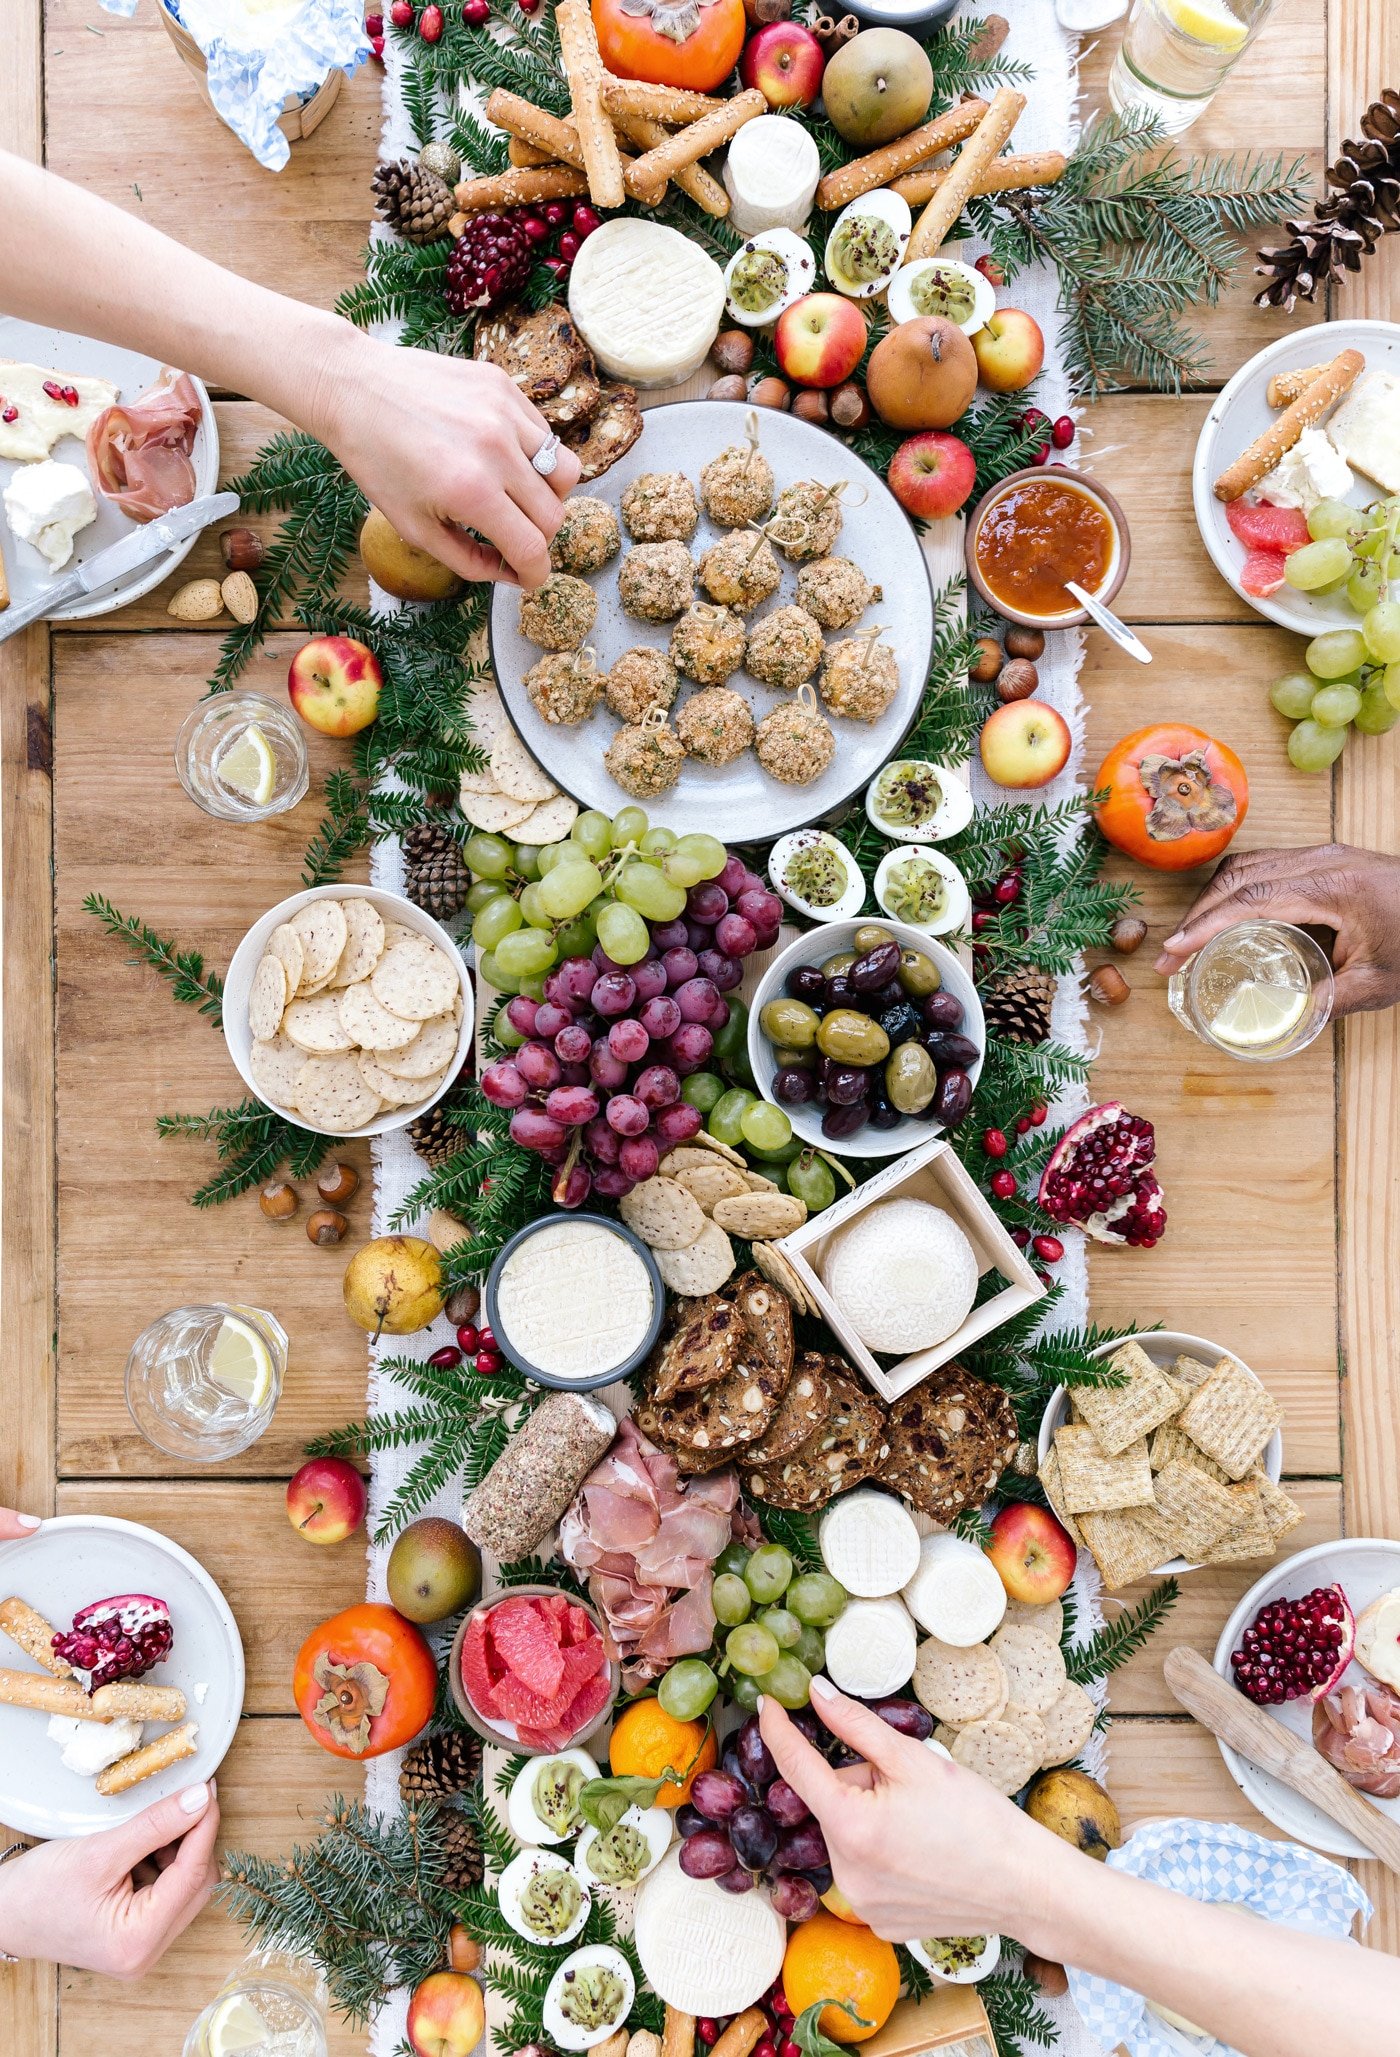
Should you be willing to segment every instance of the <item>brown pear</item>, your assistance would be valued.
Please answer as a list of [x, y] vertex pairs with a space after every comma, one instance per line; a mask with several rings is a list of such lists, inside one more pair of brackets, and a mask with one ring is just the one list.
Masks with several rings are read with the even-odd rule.
[[408, 601], [440, 601], [454, 597], [464, 583], [455, 571], [401, 537], [381, 511], [371, 507], [362, 525], [358, 541], [360, 555], [368, 576], [395, 598]]
[[970, 342], [961, 329], [943, 317], [924, 317], [900, 323], [883, 337], [871, 355], [866, 376], [867, 395], [880, 418], [889, 426], [908, 431], [947, 428], [965, 412], [977, 387], [977, 361]]

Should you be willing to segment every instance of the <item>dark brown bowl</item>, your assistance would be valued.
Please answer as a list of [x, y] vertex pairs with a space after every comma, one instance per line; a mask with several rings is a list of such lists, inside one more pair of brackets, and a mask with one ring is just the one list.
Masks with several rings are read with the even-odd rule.
[[1117, 499], [1089, 475], [1060, 464], [1026, 467], [1008, 476], [984, 496], [966, 526], [965, 557], [969, 581], [987, 606], [1003, 618], [1020, 625], [1039, 629], [1052, 629], [1084, 625], [1090, 618], [1081, 607], [1055, 615], [1036, 615], [1016, 609], [990, 591], [976, 560], [976, 539], [982, 521], [998, 500], [1019, 483], [1048, 476], [1061, 478], [1084, 492], [1100, 506], [1112, 524], [1116, 543], [1116, 560], [1107, 580], [1092, 596], [1104, 605], [1110, 605], [1127, 576], [1131, 555], [1131, 541], [1126, 517]]

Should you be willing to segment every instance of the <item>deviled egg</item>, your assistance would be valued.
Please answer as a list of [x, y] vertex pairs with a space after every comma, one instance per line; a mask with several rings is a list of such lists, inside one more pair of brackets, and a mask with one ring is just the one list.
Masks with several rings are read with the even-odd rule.
[[583, 1749], [570, 1749], [556, 1755], [531, 1758], [511, 1785], [506, 1808], [508, 1826], [517, 1840], [528, 1846], [560, 1843], [580, 1830], [583, 1818], [578, 1805], [583, 1785], [600, 1776], [596, 1761]]
[[906, 1948], [942, 1984], [972, 1984], [984, 1978], [996, 1967], [1000, 1956], [1001, 1938], [997, 1933], [964, 1936], [938, 1937], [909, 1941]]
[[500, 1911], [511, 1927], [528, 1942], [548, 1946], [563, 1945], [572, 1939], [586, 1923], [591, 1905], [591, 1895], [587, 1881], [575, 1864], [557, 1852], [529, 1847], [519, 1852], [501, 1873], [497, 1888]]
[[889, 283], [887, 302], [891, 322], [898, 323], [923, 317], [943, 317], [970, 335], [984, 326], [997, 307], [993, 284], [972, 266], [942, 256], [917, 260], [901, 266]]
[[832, 287], [851, 298], [868, 298], [882, 291], [898, 272], [913, 227], [909, 204], [892, 189], [878, 188], [849, 203], [838, 216], [828, 238], [825, 251], [825, 267]]
[[673, 1813], [661, 1807], [629, 1807], [612, 1829], [602, 1833], [590, 1824], [579, 1836], [573, 1862], [589, 1882], [614, 1887], [636, 1885], [654, 1869], [670, 1845], [673, 1828]]
[[865, 881], [852, 854], [833, 834], [817, 828], [806, 828], [782, 837], [770, 852], [768, 868], [771, 885], [789, 905], [812, 920], [822, 922], [848, 919], [859, 911], [865, 898]]
[[574, 1951], [555, 1973], [546, 1992], [543, 2009], [543, 2029], [550, 2044], [562, 2051], [585, 2051], [603, 2042], [626, 2021], [635, 1997], [635, 1979], [624, 1955], [612, 1945], [596, 1944]]
[[911, 843], [943, 841], [965, 828], [973, 815], [973, 802], [969, 787], [955, 768], [922, 759], [895, 759], [885, 766], [867, 788], [865, 799], [866, 814], [873, 826], [893, 841]]
[[775, 321], [786, 308], [810, 290], [816, 274], [816, 260], [808, 242], [787, 228], [770, 228], [749, 237], [725, 268], [726, 312], [731, 319], [745, 326], [762, 326]]
[[971, 913], [970, 894], [962, 873], [943, 853], [930, 845], [902, 844], [887, 852], [877, 868], [873, 887], [878, 904], [886, 915], [937, 937], [968, 926]]

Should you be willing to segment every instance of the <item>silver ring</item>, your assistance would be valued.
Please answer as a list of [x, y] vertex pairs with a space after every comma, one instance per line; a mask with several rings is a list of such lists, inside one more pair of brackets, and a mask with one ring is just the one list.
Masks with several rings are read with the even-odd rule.
[[561, 444], [559, 436], [551, 431], [530, 461], [534, 469], [543, 476], [551, 476], [557, 468], [558, 454]]

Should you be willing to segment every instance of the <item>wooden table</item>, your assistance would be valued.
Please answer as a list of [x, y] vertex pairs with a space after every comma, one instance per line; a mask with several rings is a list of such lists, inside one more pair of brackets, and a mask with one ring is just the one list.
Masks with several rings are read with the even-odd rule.
[[[227, 1841], [273, 1853], [310, 1834], [337, 1773], [290, 1710], [290, 1659], [308, 1624], [363, 1594], [363, 1549], [310, 1550], [286, 1524], [281, 1490], [307, 1436], [362, 1409], [364, 1344], [340, 1311], [340, 1258], [263, 1224], [252, 1197], [202, 1217], [189, 1209], [201, 1148], [156, 1141], [153, 1114], [220, 1104], [240, 1090], [218, 1036], [103, 937], [80, 904], [93, 889], [224, 963], [249, 921], [295, 885], [315, 799], [253, 837], [195, 813], [176, 786], [170, 740], [211, 669], [217, 637], [171, 623], [163, 589], [106, 622], [20, 638], [0, 650], [5, 1004], [3, 1237], [6, 1387], [0, 1501], [40, 1511], [113, 1511], [152, 1522], [199, 1553], [240, 1617], [250, 1664], [245, 1718], [219, 1782]], [[1170, 1021], [1148, 947], [1126, 966], [1134, 1000], [1106, 1017], [1095, 1085], [1155, 1120], [1172, 1229], [1153, 1254], [1095, 1254], [1092, 1311], [1104, 1322], [1159, 1321], [1214, 1337], [1258, 1367], [1286, 1407], [1286, 1470], [1308, 1516], [1298, 1547], [1341, 1532], [1400, 1534], [1400, 1412], [1395, 1405], [1400, 1215], [1400, 1016], [1362, 1017], [1275, 1074], [1214, 1058]], [[94, 188], [237, 269], [324, 305], [357, 274], [380, 124], [378, 70], [364, 70], [280, 177], [266, 175], [209, 114], [149, 7], [127, 24], [80, 0], [10, 8], [0, 86], [0, 142]], [[1189, 509], [1189, 455], [1208, 400], [1125, 393], [1093, 409], [1081, 454], [1120, 496], [1134, 529], [1134, 569], [1119, 603], [1157, 653], [1145, 676], [1091, 632], [1083, 681], [1089, 708], [1086, 761], [1154, 713], [1197, 721], [1243, 751], [1252, 779], [1244, 846], [1340, 839], [1400, 851], [1400, 755], [1394, 742], [1359, 739], [1330, 780], [1293, 773], [1265, 693], [1298, 645], [1238, 602], [1207, 563]], [[129, 1341], [156, 1311], [213, 1293], [281, 1311], [294, 1338], [284, 1399], [268, 1436], [211, 1477], [164, 1460], [135, 1433], [123, 1405], [120, 1373]], [[1304, 151], [1316, 172], [1400, 65], [1400, 18], [1386, 0], [1281, 0], [1265, 32], [1190, 143]], [[209, 1914], [139, 1988], [49, 1969], [0, 1969], [0, 2000], [15, 2057], [167, 2057], [240, 1949], [233, 1926]], [[1263, 1827], [1228, 1779], [1212, 1740], [1176, 1713], [1160, 1681], [1160, 1639], [1114, 1680], [1111, 1782], [1128, 1821], [1179, 1810]], [[1219, 380], [1289, 323], [1253, 310], [1247, 271], [1204, 322]], [[1167, 1633], [1209, 1649], [1230, 1606], [1256, 1573], [1249, 1567], [1195, 1573]], [[1348, 315], [1400, 315], [1400, 238], [1342, 296]], [[239, 471], [274, 424], [258, 406], [226, 394], [217, 403], [227, 471]], [[1154, 939], [1167, 931], [1199, 881], [1148, 881], [1144, 905]], [[1400, 1895], [1368, 1864], [1359, 1868], [1379, 1907], [1371, 1942], [1400, 1949]], [[273, 636], [250, 682], [276, 691], [294, 636]], [[1084, 84], [1101, 105], [1105, 56], [1087, 57]], [[204, 539], [180, 576], [214, 569], [215, 545]], [[357, 1232], [368, 1227], [367, 1185], [353, 1207]], [[363, 2038], [337, 2033], [337, 2052], [363, 2049]]]

